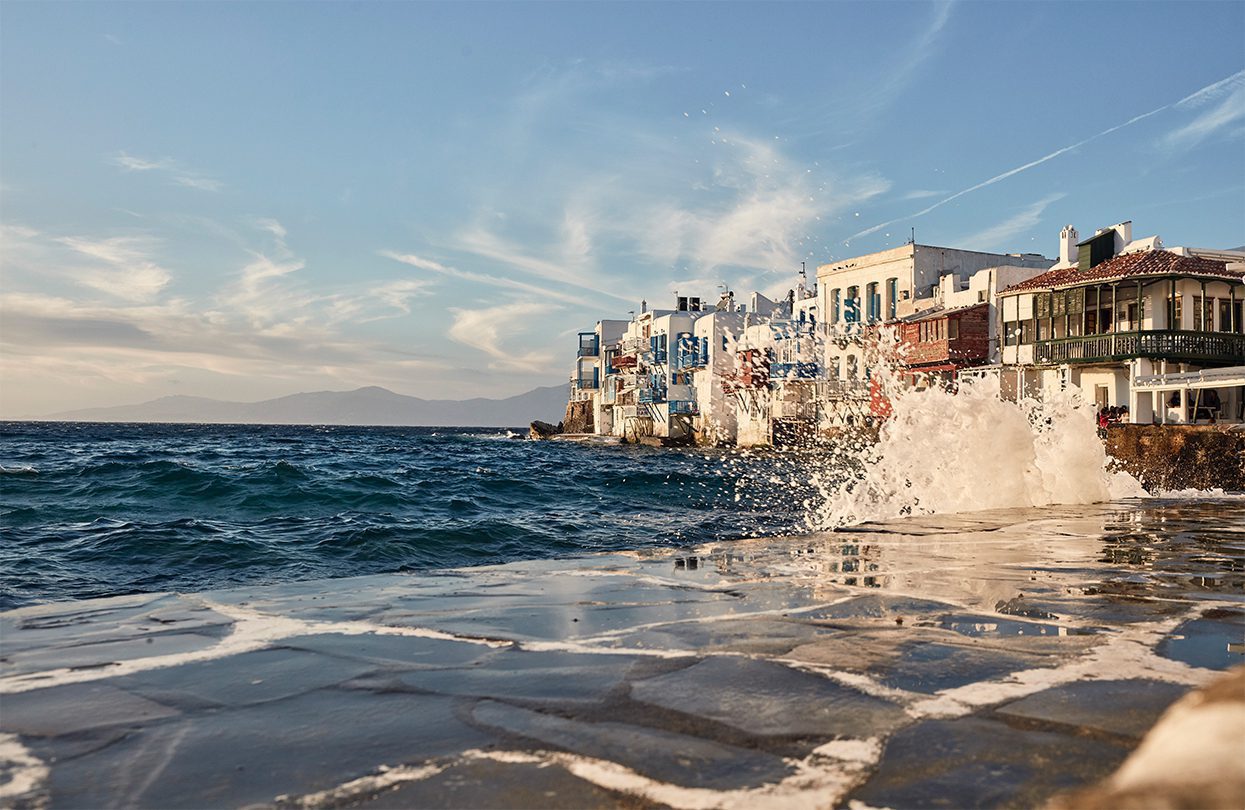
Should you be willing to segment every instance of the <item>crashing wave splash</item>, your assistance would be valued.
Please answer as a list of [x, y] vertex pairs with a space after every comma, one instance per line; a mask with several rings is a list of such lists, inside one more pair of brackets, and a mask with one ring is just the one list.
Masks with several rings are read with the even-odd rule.
[[1126, 472], [1114, 470], [1096, 431], [1094, 408], [1074, 386], [1041, 401], [1012, 402], [1001, 398], [997, 377], [964, 378], [954, 392], [938, 386], [917, 390], [884, 381], [893, 412], [881, 427], [878, 440], [840, 451], [850, 457], [831, 457], [811, 476], [818, 495], [808, 501], [810, 530], [822, 530], [913, 515], [951, 513], [998, 508], [1037, 507], [1056, 504], [1087, 504], [1148, 495], [1138, 481]]

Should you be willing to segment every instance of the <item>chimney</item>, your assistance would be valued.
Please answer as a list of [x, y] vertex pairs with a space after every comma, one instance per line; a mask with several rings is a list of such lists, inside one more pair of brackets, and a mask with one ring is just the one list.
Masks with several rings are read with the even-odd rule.
[[1076, 229], [1071, 225], [1066, 225], [1060, 233], [1060, 241], [1059, 264], [1064, 265], [1076, 264], [1077, 260], [1077, 244], [1079, 240], [1079, 235]]
[[1124, 221], [1111, 227], [1115, 231], [1114, 252], [1117, 256], [1132, 240], [1132, 221]]

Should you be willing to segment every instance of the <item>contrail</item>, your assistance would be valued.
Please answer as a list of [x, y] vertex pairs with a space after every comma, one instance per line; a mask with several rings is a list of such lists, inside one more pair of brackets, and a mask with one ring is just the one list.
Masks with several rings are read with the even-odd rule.
[[1212, 95], [1245, 76], [1245, 69], [1224, 79], [1200, 89], [1176, 102], [1169, 103], [1148, 112], [1136, 116], [1123, 123], [1116, 125], [1068, 146], [1059, 149], [1033, 161], [1007, 171], [944, 198], [913, 214], [891, 220], [871, 227], [850, 236], [847, 241], [872, 234], [896, 223], [920, 217], [942, 206], [963, 196], [1011, 177], [1147, 118], [1174, 107], [1201, 100]]

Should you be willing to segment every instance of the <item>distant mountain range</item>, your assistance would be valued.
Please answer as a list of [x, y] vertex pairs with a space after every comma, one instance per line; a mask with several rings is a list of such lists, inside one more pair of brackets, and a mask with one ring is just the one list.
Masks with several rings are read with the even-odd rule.
[[508, 427], [524, 426], [535, 419], [557, 423], [563, 418], [567, 401], [566, 385], [536, 388], [526, 393], [503, 399], [429, 400], [398, 394], [381, 387], [366, 387], [344, 392], [326, 391], [301, 393], [252, 403], [223, 401], [204, 397], [170, 396], [135, 405], [74, 410], [47, 415], [44, 420], [67, 421], [196, 423], [375, 425], [380, 426], [465, 426]]

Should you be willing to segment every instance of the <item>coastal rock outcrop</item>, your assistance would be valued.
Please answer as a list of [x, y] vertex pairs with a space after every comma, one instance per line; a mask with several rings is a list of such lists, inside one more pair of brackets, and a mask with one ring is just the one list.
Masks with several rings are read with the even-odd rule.
[[1223, 426], [1207, 425], [1188, 426], [1178, 425], [1130, 425], [1111, 427], [1107, 432], [1106, 445], [1107, 453], [1118, 461], [1123, 469], [1132, 475], [1150, 491], [1195, 489], [1202, 490], [1218, 489], [1236, 491], [1245, 489], [1245, 431], [1227, 429]]
[[563, 432], [567, 434], [590, 434], [595, 432], [594, 428], [595, 422], [593, 408], [593, 402], [588, 400], [568, 402], [566, 413], [563, 423]]
[[563, 425], [562, 423], [555, 425], [538, 420], [530, 422], [529, 431], [529, 437], [534, 440], [547, 439], [552, 437], [561, 433]]

